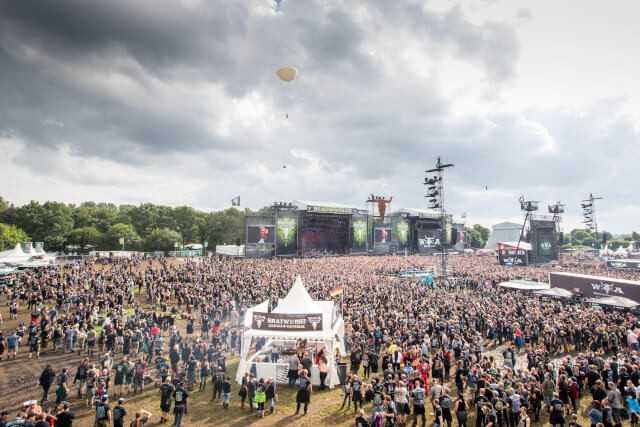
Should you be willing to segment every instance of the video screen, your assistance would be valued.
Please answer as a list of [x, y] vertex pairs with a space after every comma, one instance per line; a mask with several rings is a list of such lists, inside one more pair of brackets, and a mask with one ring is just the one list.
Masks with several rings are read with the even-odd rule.
[[254, 243], [274, 243], [275, 239], [275, 234], [273, 226], [247, 226], [247, 243], [251, 244]]

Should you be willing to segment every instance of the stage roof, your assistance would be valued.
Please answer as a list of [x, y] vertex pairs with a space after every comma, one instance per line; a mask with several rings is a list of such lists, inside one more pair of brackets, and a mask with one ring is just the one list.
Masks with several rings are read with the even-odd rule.
[[336, 203], [330, 202], [326, 202], [303, 200], [294, 200], [293, 203], [295, 205], [301, 210], [308, 210], [309, 207], [318, 207], [339, 210], [354, 210], [365, 211], [367, 210], [365, 206], [355, 206]]
[[440, 218], [440, 211], [431, 209], [404, 208], [399, 209], [387, 215], [402, 214], [407, 214], [411, 216], [415, 216], [433, 218]]

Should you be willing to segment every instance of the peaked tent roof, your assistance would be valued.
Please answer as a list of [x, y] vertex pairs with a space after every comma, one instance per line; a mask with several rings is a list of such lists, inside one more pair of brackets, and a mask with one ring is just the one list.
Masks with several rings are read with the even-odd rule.
[[307, 313], [318, 313], [322, 311], [321, 309], [311, 297], [304, 286], [300, 276], [297, 276], [292, 287], [284, 298], [280, 300], [277, 307], [273, 311], [274, 313], [293, 314], [298, 313], [302, 314]]
[[20, 244], [17, 244], [14, 249], [11, 249], [6, 251], [0, 252], [0, 260], [5, 260], [9, 261], [19, 259], [26, 259], [30, 256], [29, 255], [24, 253], [22, 249]]

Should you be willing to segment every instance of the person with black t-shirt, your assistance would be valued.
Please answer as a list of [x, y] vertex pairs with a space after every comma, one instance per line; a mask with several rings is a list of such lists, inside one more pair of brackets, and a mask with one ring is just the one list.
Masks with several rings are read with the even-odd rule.
[[185, 414], [187, 414], [188, 407], [187, 402], [189, 395], [183, 387], [179, 383], [173, 393], [174, 403], [174, 413], [175, 417], [174, 422], [174, 427], [181, 427], [182, 419]]
[[123, 386], [125, 381], [125, 377], [127, 370], [127, 359], [125, 358], [118, 362], [114, 367], [115, 374], [114, 383], [115, 389], [115, 393], [121, 396], [123, 395]]
[[69, 403], [63, 403], [63, 410], [56, 415], [56, 424], [55, 422], [56, 427], [72, 427], [75, 416], [76, 415], [69, 411]]
[[358, 407], [362, 408], [362, 404], [363, 396], [362, 389], [363, 387], [362, 382], [357, 375], [353, 375], [353, 378], [351, 382], [352, 396], [354, 407], [354, 412], [358, 412]]
[[174, 392], [174, 388], [172, 384], [168, 383], [165, 379], [160, 386], [160, 403], [161, 415], [160, 422], [163, 423], [169, 420], [169, 414], [171, 407], [171, 402]]
[[113, 420], [113, 427], [124, 427], [124, 419], [127, 414], [127, 412], [123, 405], [124, 399], [120, 398], [117, 405], [113, 408], [112, 412]]
[[[231, 384], [230, 379], [229, 377], [225, 377], [222, 388], [223, 394], [223, 407], [224, 409], [228, 409], [230, 401], [231, 393]], [[273, 413], [273, 409], [272, 407], [272, 411]]]

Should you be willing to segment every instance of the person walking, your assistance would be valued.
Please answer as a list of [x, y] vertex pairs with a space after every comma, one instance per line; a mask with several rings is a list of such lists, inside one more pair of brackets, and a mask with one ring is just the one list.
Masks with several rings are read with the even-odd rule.
[[95, 411], [95, 427], [108, 427], [111, 416], [111, 410], [109, 405], [107, 396], [103, 396], [96, 404]]
[[124, 427], [124, 420], [127, 412], [124, 406], [123, 407], [124, 400], [123, 398], [119, 398], [116, 406], [113, 408], [112, 413], [113, 423], [113, 427]]
[[168, 421], [169, 417], [169, 413], [171, 408], [171, 403], [175, 389], [173, 385], [168, 382], [166, 378], [165, 378], [160, 386], [160, 406], [161, 412], [160, 419], [160, 423], [164, 423]]
[[230, 401], [231, 393], [231, 384], [230, 379], [227, 375], [224, 380], [222, 388], [223, 394], [223, 408], [228, 410]]
[[189, 395], [186, 390], [182, 386], [182, 384], [178, 384], [176, 388], [173, 393], [174, 403], [174, 427], [181, 427], [182, 423], [183, 416], [187, 414], [188, 408], [187, 402]]
[[303, 369], [299, 378], [299, 384], [298, 391], [296, 397], [296, 403], [297, 403], [295, 415], [299, 415], [300, 407], [303, 406], [303, 415], [307, 414], [310, 401], [311, 397], [312, 387], [310, 379], [307, 370]]
[[48, 396], [50, 388], [53, 383], [56, 376], [55, 372], [52, 368], [50, 364], [47, 364], [45, 368], [41, 374], [39, 379], [39, 383], [43, 391], [43, 395], [41, 403], [43, 404], [48, 401]]
[[275, 383], [272, 378], [268, 378], [266, 384], [266, 391], [265, 389], [266, 394], [267, 402], [269, 402], [269, 409], [270, 415], [274, 413], [277, 401], [276, 388]]
[[417, 426], [418, 422], [418, 418], [421, 418], [423, 427], [426, 426], [425, 407], [425, 391], [422, 387], [420, 380], [415, 380], [415, 386], [411, 393], [413, 404], [413, 410], [414, 416], [413, 427]]

